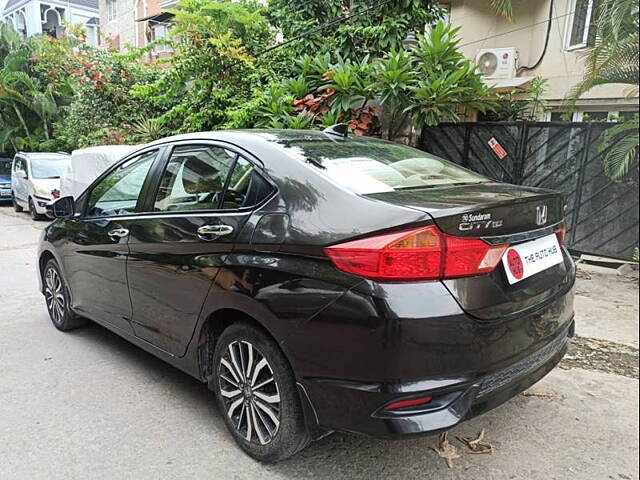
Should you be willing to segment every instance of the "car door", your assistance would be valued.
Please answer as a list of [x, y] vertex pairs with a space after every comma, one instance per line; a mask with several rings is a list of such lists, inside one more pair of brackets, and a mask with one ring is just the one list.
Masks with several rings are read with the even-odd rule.
[[119, 329], [132, 333], [130, 322], [132, 312], [126, 277], [126, 263], [128, 251], [129, 222], [140, 206], [143, 189], [160, 158], [161, 150], [156, 148], [128, 158], [100, 179], [77, 202], [80, 213], [65, 230], [69, 232], [63, 259], [65, 274], [72, 293], [73, 308], [79, 313], [94, 320], [108, 323]]
[[27, 202], [26, 195], [26, 188], [25, 188], [27, 177], [27, 172], [26, 161], [20, 156], [16, 156], [14, 160], [13, 169], [12, 179], [13, 183], [13, 192], [15, 197], [21, 204]]
[[[182, 356], [185, 352], [207, 294], [227, 255], [233, 248], [234, 240], [252, 211], [243, 203], [249, 198], [248, 191], [249, 181], [254, 171], [253, 164], [228, 146], [211, 143], [174, 144], [156, 188], [147, 203], [147, 214], [141, 216], [130, 224], [129, 255], [127, 270], [133, 313], [133, 328], [137, 336], [176, 356]], [[232, 181], [238, 185], [238, 192], [228, 186]]]

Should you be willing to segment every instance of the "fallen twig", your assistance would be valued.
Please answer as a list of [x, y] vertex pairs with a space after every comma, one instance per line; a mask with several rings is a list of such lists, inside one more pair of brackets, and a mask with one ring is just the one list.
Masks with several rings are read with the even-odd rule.
[[467, 446], [471, 453], [478, 454], [491, 454], [493, 451], [493, 447], [489, 443], [483, 442], [484, 437], [485, 433], [484, 427], [480, 432], [477, 438], [467, 437], [457, 437], [459, 441]]

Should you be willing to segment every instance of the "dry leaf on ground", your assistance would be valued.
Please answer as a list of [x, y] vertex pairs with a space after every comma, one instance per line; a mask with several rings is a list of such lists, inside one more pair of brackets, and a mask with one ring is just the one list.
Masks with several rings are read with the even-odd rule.
[[467, 437], [457, 437], [459, 441], [466, 445], [472, 453], [479, 454], [486, 454], [484, 453], [492, 454], [493, 448], [489, 443], [483, 442], [485, 433], [484, 427], [479, 434], [477, 438]]
[[453, 468], [453, 459], [462, 458], [457, 447], [449, 443], [447, 436], [447, 431], [441, 433], [438, 439], [438, 448], [432, 448], [439, 456], [445, 459], [449, 468]]

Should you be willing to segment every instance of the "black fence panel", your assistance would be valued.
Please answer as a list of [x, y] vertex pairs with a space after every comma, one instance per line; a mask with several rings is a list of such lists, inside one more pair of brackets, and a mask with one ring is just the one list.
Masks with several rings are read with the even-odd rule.
[[630, 258], [638, 244], [639, 201], [638, 194], [638, 167], [634, 167], [628, 177], [623, 182], [613, 182], [602, 172], [602, 156], [597, 147], [602, 132], [611, 127], [611, 123], [517, 122], [443, 124], [423, 129], [420, 148], [473, 170], [497, 181], [557, 190], [565, 193], [567, 200], [566, 224], [569, 230], [567, 244], [573, 251], [620, 258]]

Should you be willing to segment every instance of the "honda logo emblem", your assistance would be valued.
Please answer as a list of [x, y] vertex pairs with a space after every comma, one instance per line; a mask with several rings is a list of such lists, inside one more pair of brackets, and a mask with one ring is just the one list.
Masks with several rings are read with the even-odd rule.
[[536, 207], [536, 221], [537, 225], [544, 225], [547, 221], [547, 206], [545, 205], [540, 205]]

